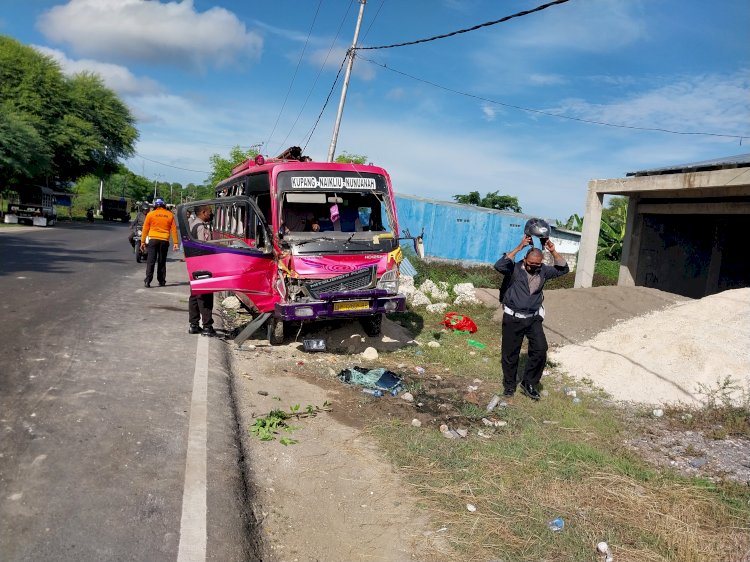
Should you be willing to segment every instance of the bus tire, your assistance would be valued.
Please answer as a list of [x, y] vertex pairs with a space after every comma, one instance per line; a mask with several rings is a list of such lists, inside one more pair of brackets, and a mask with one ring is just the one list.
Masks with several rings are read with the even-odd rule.
[[284, 324], [283, 320], [279, 320], [275, 318], [271, 318], [268, 323], [268, 338], [271, 345], [279, 345], [283, 343], [284, 339]]
[[368, 316], [360, 318], [360, 322], [367, 336], [371, 336], [372, 337], [380, 335], [381, 331], [382, 323], [382, 314], [375, 314], [377, 315]]

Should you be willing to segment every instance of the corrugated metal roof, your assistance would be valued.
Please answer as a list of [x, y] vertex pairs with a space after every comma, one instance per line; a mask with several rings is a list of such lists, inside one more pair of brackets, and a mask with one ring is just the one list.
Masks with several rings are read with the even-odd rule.
[[739, 155], [691, 163], [631, 172], [626, 173], [626, 176], [642, 176], [679, 173], [717, 170], [750, 166], [750, 153]]

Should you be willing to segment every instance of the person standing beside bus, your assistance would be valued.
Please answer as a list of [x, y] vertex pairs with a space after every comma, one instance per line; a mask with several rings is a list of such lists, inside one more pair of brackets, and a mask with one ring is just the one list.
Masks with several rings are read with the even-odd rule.
[[[213, 321], [212, 312], [214, 301], [214, 297], [213, 293], [209, 293], [196, 295], [191, 293], [188, 304], [189, 314], [189, 334], [200, 334], [204, 336], [212, 337], [216, 335], [216, 331], [213, 327]], [[211, 234], [210, 225], [213, 219], [213, 214], [211, 206], [207, 205], [202, 205], [196, 209], [194, 216], [190, 218], [188, 224], [192, 239], [200, 241], [207, 241], [211, 240]], [[202, 323], [202, 330], [199, 324], [200, 320]]]
[[148, 247], [146, 274], [144, 281], [144, 287], [150, 288], [156, 265], [156, 275], [159, 286], [164, 286], [166, 282], [166, 262], [170, 236], [173, 240], [173, 248], [176, 252], [179, 247], [175, 217], [173, 213], [166, 209], [165, 203], [162, 198], [157, 198], [154, 203], [154, 210], [148, 213], [144, 222], [142, 231], [141, 246], [142, 252], [146, 249], [145, 239], [149, 238]]

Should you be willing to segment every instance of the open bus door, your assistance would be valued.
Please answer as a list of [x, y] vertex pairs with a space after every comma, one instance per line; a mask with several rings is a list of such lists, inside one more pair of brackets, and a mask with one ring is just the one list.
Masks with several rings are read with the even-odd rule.
[[[249, 197], [236, 196], [188, 203], [178, 206], [177, 212], [179, 227], [191, 289], [194, 294], [199, 294], [224, 291], [245, 293], [261, 313], [272, 311], [280, 297], [274, 287], [277, 276], [277, 267], [269, 230], [265, 219], [255, 203]], [[210, 207], [213, 215], [207, 240], [198, 240], [190, 225], [189, 211], [191, 217], [203, 206]]]

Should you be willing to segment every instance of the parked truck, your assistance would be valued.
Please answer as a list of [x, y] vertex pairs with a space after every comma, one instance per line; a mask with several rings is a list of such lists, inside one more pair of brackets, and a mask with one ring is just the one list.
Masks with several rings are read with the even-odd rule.
[[26, 223], [36, 226], [50, 226], [56, 223], [57, 217], [55, 203], [55, 196], [52, 189], [42, 186], [30, 185], [16, 187], [13, 194], [9, 200], [7, 213], [4, 219], [6, 223]]
[[120, 220], [123, 222], [129, 222], [130, 218], [130, 203], [126, 198], [114, 199], [103, 198], [102, 201], [102, 215], [104, 220]]

